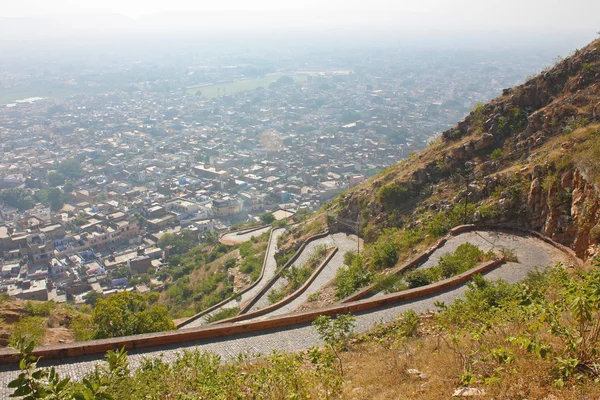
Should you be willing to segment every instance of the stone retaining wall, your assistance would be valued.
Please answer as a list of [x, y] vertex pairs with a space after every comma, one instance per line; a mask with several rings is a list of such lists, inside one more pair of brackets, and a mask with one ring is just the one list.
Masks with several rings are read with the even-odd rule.
[[296, 252], [286, 263], [269, 281], [261, 290], [261, 291], [244, 305], [240, 308], [240, 315], [248, 313], [250, 310], [256, 303], [275, 283], [280, 277], [282, 272], [293, 264], [298, 258], [307, 245], [311, 242], [325, 237], [330, 234], [327, 229], [325, 232], [319, 233], [308, 238], [304, 241]]
[[217, 321], [216, 324], [231, 322], [235, 322], [244, 320], [248, 320], [268, 313], [288, 304], [297, 298], [307, 290], [307, 289], [321, 272], [337, 252], [339, 248], [335, 247], [326, 257], [325, 259], [302, 286], [290, 295], [276, 303], [259, 310], [245, 314], [241, 314], [237, 316], [220, 321]]
[[[334, 316], [351, 313], [356, 313], [403, 301], [425, 296], [447, 290], [465, 283], [474, 275], [484, 273], [489, 271], [505, 262], [504, 258], [491, 261], [454, 277], [429, 285], [375, 298], [335, 305], [321, 309], [286, 314], [256, 321], [237, 322], [171, 331], [75, 343], [39, 347], [34, 350], [32, 355], [46, 359], [56, 359], [104, 353], [108, 351], [123, 348], [128, 350], [173, 344], [203, 339], [215, 338], [238, 334], [253, 332], [311, 322], [320, 315]], [[5, 349], [0, 352], [0, 364], [16, 363], [20, 358], [20, 354], [12, 349]]]

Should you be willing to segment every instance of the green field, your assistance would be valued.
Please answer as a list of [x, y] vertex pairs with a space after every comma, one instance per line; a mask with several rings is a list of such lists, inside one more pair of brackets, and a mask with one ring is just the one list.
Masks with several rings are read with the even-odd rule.
[[[213, 84], [205, 86], [195, 86], [186, 88], [187, 94], [196, 94], [197, 90], [201, 92], [203, 97], [208, 98], [216, 97], [225, 93], [228, 95], [243, 91], [252, 90], [259, 87], [268, 87], [270, 83], [275, 82], [277, 79], [287, 74], [273, 74], [261, 78], [242, 80], [229, 83], [217, 84]], [[307, 78], [305, 75], [286, 75], [292, 77], [297, 82], [305, 82]]]
[[27, 90], [11, 92], [0, 92], [0, 105], [3, 105], [13, 103], [17, 100], [27, 99], [33, 97], [41, 97], [45, 99], [49, 99], [56, 98], [65, 97], [79, 93], [81, 91], [58, 88], [57, 89], [53, 89]]

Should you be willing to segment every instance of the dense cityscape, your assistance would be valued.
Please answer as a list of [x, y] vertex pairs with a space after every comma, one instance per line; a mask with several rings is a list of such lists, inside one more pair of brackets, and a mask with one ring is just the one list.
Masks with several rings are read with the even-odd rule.
[[[271, 217], [282, 220], [300, 211], [309, 212], [319, 209], [323, 203], [427, 145], [433, 135], [454, 124], [480, 102], [486, 101], [548, 63], [549, 56], [528, 54], [429, 53], [388, 49], [308, 58], [274, 56], [261, 64], [251, 64], [243, 54], [212, 59], [188, 57], [174, 63], [148, 61], [130, 62], [108, 67], [61, 70], [52, 64], [45, 69], [9, 68], [0, 75], [2, 103], [0, 107], [0, 243], [2, 271], [1, 290], [11, 296], [26, 299], [83, 302], [85, 295], [92, 291], [108, 294], [126, 289], [144, 293], [164, 288], [158, 272], [167, 265], [168, 250], [160, 247], [161, 236], [191, 231], [198, 242], [206, 240], [205, 232], [221, 233], [241, 224], [260, 224]], [[150, 281], [130, 283], [132, 275], [149, 274]]]

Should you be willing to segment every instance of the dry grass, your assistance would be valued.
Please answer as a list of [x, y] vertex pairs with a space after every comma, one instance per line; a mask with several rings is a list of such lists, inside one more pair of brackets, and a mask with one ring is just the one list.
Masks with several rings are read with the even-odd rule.
[[[460, 387], [460, 377], [463, 371], [459, 357], [440, 337], [439, 333], [433, 332], [422, 337], [372, 340], [352, 345], [342, 356], [346, 372], [344, 388], [338, 399], [374, 400], [395, 399], [427, 400], [451, 398], [454, 390]], [[515, 351], [517, 361], [511, 367], [500, 373], [498, 381], [487, 385], [479, 384], [473, 386], [484, 390], [485, 395], [476, 398], [485, 399], [545, 399], [549, 400], [568, 399], [594, 399], [600, 397], [600, 385], [590, 381], [567, 389], [555, 389], [552, 385], [552, 372], [550, 364], [522, 350]], [[415, 369], [426, 376], [422, 378], [417, 375], [408, 373], [408, 369]], [[496, 341], [503, 342], [503, 335], [493, 338], [487, 338], [491, 343]], [[518, 328], [513, 328], [506, 333], [517, 334]]]

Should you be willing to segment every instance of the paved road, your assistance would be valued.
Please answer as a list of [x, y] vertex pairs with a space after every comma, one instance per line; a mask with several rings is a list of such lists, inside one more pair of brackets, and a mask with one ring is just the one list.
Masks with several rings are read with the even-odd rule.
[[[311, 242], [306, 246], [294, 264], [301, 267], [306, 264], [318, 246], [324, 245], [329, 248], [338, 247], [338, 251], [319, 275], [305, 292], [295, 300], [291, 302], [287, 305], [266, 315], [276, 315], [293, 311], [306, 301], [311, 294], [316, 292], [334, 278], [336, 272], [343, 264], [343, 257], [346, 252], [357, 249], [356, 235], [348, 235], [344, 233], [336, 233]], [[279, 279], [270, 290], [265, 293], [251, 309], [251, 311], [259, 310], [268, 306], [271, 304], [268, 299], [268, 294], [273, 291], [284, 287], [287, 283], [285, 279]]]
[[[180, 351], [187, 350], [209, 351], [219, 354], [225, 358], [232, 358], [241, 353], [252, 354], [268, 354], [274, 350], [297, 351], [322, 343], [314, 329], [308, 324], [297, 325], [249, 334], [241, 334], [223, 338], [194, 341], [172, 345], [130, 351], [130, 363], [133, 368], [138, 367], [143, 358], [163, 357], [166, 361], [173, 360]], [[517, 248], [518, 263], [507, 263], [486, 274], [487, 279], [503, 279], [512, 283], [525, 279], [528, 272], [546, 266], [559, 260], [569, 265], [570, 259], [562, 252], [540, 240], [508, 234], [505, 240], [525, 240], [529, 245], [525, 248], [519, 247], [523, 253]], [[441, 301], [449, 304], [466, 291], [465, 285], [428, 297], [416, 299], [356, 314], [357, 331], [362, 332], [368, 330], [374, 323], [391, 321], [400, 313], [412, 309], [419, 313], [435, 309], [434, 302]], [[59, 373], [78, 379], [93, 369], [94, 364], [103, 359], [103, 355], [70, 358], [62, 361], [56, 360], [42, 361], [41, 366], [56, 365]], [[7, 398], [8, 392], [7, 383], [17, 375], [16, 365], [0, 367], [0, 398]], [[468, 234], [456, 236], [464, 242]], [[436, 252], [447, 252], [448, 248], [444, 247]]]
[[235, 244], [239, 244], [245, 242], [249, 240], [253, 237], [259, 236], [268, 231], [272, 228], [269, 226], [256, 230], [248, 232], [247, 230], [245, 231], [234, 232], [225, 234], [219, 239], [222, 243], [230, 245]]
[[357, 239], [356, 235], [347, 235], [343, 233], [336, 233], [327, 237], [310, 243], [299, 257], [295, 264], [301, 266], [305, 264], [318, 245], [324, 244], [328, 247], [337, 247], [338, 251], [332, 258], [306, 290], [306, 291], [288, 304], [258, 318], [263, 318], [292, 312], [306, 302], [311, 294], [317, 292], [334, 278], [338, 269], [343, 266], [344, 255], [349, 251], [357, 251]]
[[250, 290], [243, 294], [240, 301], [233, 299], [211, 312], [202, 317], [197, 319], [186, 325], [183, 328], [199, 327], [207, 323], [207, 318], [212, 315], [224, 309], [235, 308], [248, 301], [254, 297], [260, 290], [275, 274], [277, 266], [274, 256], [277, 249], [277, 239], [285, 232], [285, 228], [280, 228], [273, 231], [271, 240], [265, 256], [267, 260], [265, 266], [264, 274], [259, 283]]
[[[419, 265], [416, 269], [422, 269], [429, 268], [438, 264], [440, 257], [453, 252], [462, 244], [468, 242], [477, 246], [483, 251], [493, 250], [497, 253], [503, 248], [513, 250], [517, 256], [519, 264], [527, 266], [541, 265], [546, 266], [560, 261], [567, 265], [571, 264], [571, 261], [564, 253], [560, 252], [563, 256], [557, 258], [555, 254], [538, 250], [540, 240], [530, 236], [520, 235], [496, 231], [475, 231], [461, 234], [456, 236], [450, 237], [443, 247], [434, 252], [423, 264]], [[386, 294], [383, 292], [379, 292], [371, 297], [376, 297]]]

